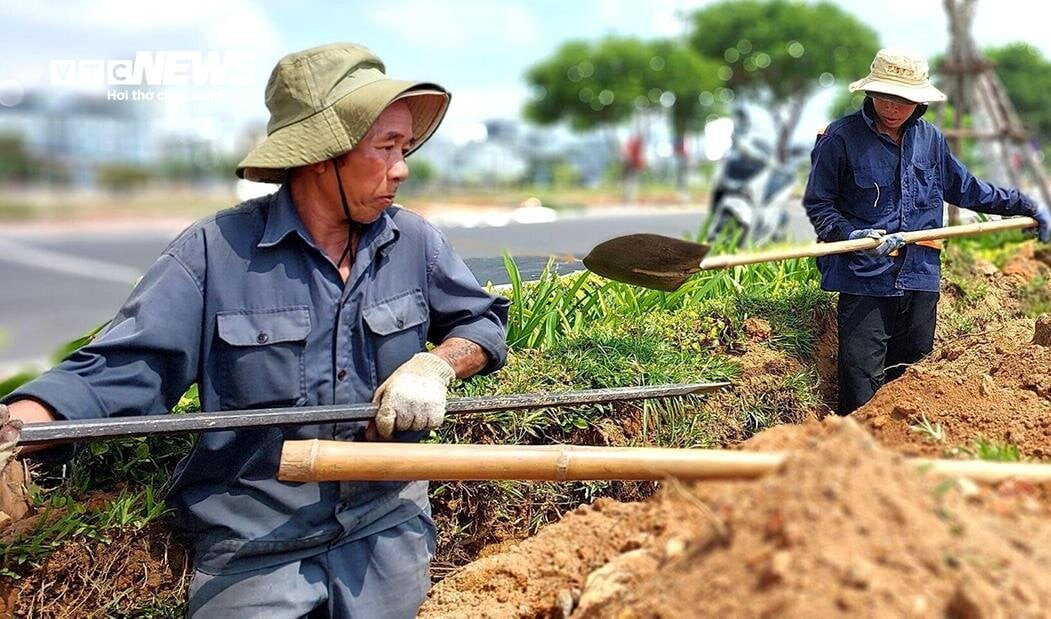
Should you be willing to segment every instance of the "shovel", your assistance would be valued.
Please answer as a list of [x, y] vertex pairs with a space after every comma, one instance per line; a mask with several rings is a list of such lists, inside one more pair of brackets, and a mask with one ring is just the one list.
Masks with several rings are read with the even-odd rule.
[[[692, 275], [702, 271], [797, 258], [815, 257], [873, 249], [881, 243], [880, 239], [867, 238], [837, 242], [822, 243], [755, 253], [706, 257], [711, 246], [654, 234], [632, 234], [611, 239], [597, 245], [583, 260], [585, 267], [594, 273], [615, 281], [671, 292], [676, 290]], [[901, 233], [906, 243], [927, 245], [936, 240], [976, 235], [997, 231], [1032, 228], [1038, 225], [1032, 217], [1021, 217]]]

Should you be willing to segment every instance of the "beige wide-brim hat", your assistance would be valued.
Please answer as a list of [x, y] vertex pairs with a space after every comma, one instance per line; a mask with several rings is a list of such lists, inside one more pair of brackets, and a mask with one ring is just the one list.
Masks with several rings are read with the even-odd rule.
[[919, 104], [945, 101], [947, 96], [930, 83], [928, 62], [923, 57], [907, 52], [889, 49], [883, 49], [878, 52], [871, 65], [869, 75], [862, 79], [851, 83], [848, 88], [850, 92], [865, 91], [894, 95]]
[[289, 169], [333, 159], [352, 150], [384, 110], [394, 101], [405, 100], [412, 115], [414, 143], [409, 153], [416, 150], [433, 135], [448, 109], [451, 94], [435, 83], [388, 79], [382, 61], [365, 47], [350, 43], [341, 43], [318, 47], [288, 55], [280, 60], [272, 72], [266, 90], [266, 104], [271, 113], [267, 128], [267, 137], [240, 162], [236, 172], [239, 177], [258, 182], [280, 183], [285, 181]]

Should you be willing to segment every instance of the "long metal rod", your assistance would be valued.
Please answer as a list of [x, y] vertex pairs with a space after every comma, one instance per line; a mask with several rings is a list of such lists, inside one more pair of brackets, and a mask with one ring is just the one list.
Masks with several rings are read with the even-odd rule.
[[[228, 430], [281, 425], [302, 425], [370, 420], [374, 418], [378, 407], [373, 403], [360, 404], [225, 411], [221, 412], [100, 419], [84, 419], [28, 424], [21, 431], [19, 446], [51, 442], [76, 442], [129, 437], [162, 435], [191, 432]], [[557, 393], [542, 393], [456, 398], [448, 400], [446, 411], [450, 414], [489, 412], [570, 406], [683, 396], [713, 391], [728, 386], [729, 382], [712, 382], [585, 390]]]

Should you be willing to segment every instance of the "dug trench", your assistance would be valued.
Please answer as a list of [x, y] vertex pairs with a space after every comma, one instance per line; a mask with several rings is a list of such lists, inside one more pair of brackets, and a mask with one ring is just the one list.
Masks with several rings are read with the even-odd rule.
[[[560, 617], [794, 616], [805, 617], [837, 615], [942, 617], [1047, 616], [1051, 611], [1051, 485], [1009, 481], [990, 486], [926, 476], [904, 461], [904, 455], [1051, 460], [1051, 317], [1022, 318], [1021, 306], [1048, 295], [1047, 285], [1048, 257], [1026, 248], [999, 270], [988, 264], [966, 264], [970, 292], [949, 281], [943, 289], [942, 320], [934, 353], [878, 392], [875, 398], [848, 419], [832, 416], [772, 427], [739, 444], [744, 449], [789, 451], [790, 457], [778, 471], [756, 481], [668, 483], [651, 499], [630, 504], [603, 499], [579, 508], [527, 540], [502, 548], [450, 574], [433, 588], [421, 616]], [[816, 343], [825, 402], [834, 401], [835, 336], [827, 321]], [[786, 358], [758, 363], [767, 381]], [[746, 371], [739, 389], [753, 389]]]
[[[605, 486], [599, 499], [579, 489], [552, 502], [556, 484], [516, 484], [515, 505], [495, 505], [477, 482], [449, 485], [433, 497], [440, 538], [435, 574], [438, 580], [421, 612], [422, 616], [631, 616], [759, 615], [1046, 616], [1051, 609], [1051, 487], [1011, 482], [989, 487], [919, 475], [902, 460], [909, 453], [968, 458], [992, 448], [1034, 460], [1051, 458], [1051, 349], [1047, 345], [1048, 321], [1025, 318], [1025, 306], [1046, 297], [1047, 261], [1027, 247], [1000, 269], [986, 263], [959, 264], [944, 286], [936, 352], [887, 386], [848, 422], [827, 414], [835, 396], [835, 317], [826, 311], [814, 317], [814, 353], [804, 358], [774, 344], [777, 333], [763, 317], [753, 316], [738, 325], [739, 337], [723, 348], [740, 366], [732, 389], [696, 403], [687, 413], [709, 428], [704, 446], [789, 451], [792, 455], [777, 472], [755, 481], [655, 484], [618, 482]], [[0, 578], [2, 611], [22, 616], [141, 615], [145, 607], [176, 615], [186, 586], [186, 555], [161, 522], [138, 529], [116, 529], [99, 539], [72, 539], [37, 564]], [[628, 406], [617, 410], [616, 423], [605, 421], [567, 434], [566, 443], [635, 445], [647, 431], [646, 411]], [[32, 521], [56, 517], [39, 514], [0, 534], [4, 543], [14, 544]], [[820, 397], [799, 399], [801, 389]], [[800, 375], [814, 380], [799, 386]]]

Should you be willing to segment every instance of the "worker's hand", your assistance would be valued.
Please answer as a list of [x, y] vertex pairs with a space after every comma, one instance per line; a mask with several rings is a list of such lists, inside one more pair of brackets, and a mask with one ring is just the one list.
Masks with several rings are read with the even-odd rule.
[[886, 230], [880, 229], [858, 229], [850, 233], [848, 240], [854, 240], [867, 238], [881, 240], [881, 242], [877, 247], [861, 251], [866, 254], [875, 257], [885, 257], [898, 249], [905, 244], [904, 238], [898, 233], [886, 235]]
[[901, 233], [895, 233], [881, 237], [881, 241], [880, 245], [873, 249], [866, 251], [871, 255], [884, 257], [889, 255], [896, 251], [906, 244], [905, 239]]
[[855, 240], [864, 238], [879, 239], [886, 234], [886, 230], [880, 229], [858, 229], [849, 234], [848, 240]]
[[1051, 213], [1046, 205], [1035, 205], [1036, 208], [1032, 216], [1038, 223], [1037, 235], [1042, 243], [1046, 243], [1051, 242]]
[[433, 429], [442, 423], [445, 412], [448, 386], [455, 377], [455, 372], [449, 363], [433, 353], [418, 353], [396, 369], [376, 391], [372, 402], [380, 405], [374, 423], [366, 434], [372, 439], [376, 433], [382, 438], [389, 439], [394, 431]]
[[0, 404], [0, 473], [2, 473], [7, 466], [9, 462], [17, 453], [17, 444], [22, 426], [22, 421], [18, 419], [12, 419], [10, 415], [10, 410], [6, 405]]

